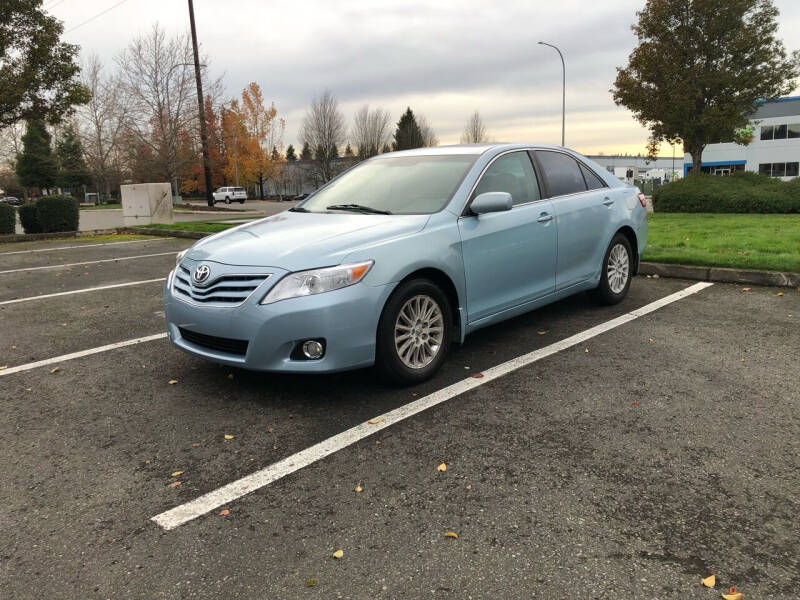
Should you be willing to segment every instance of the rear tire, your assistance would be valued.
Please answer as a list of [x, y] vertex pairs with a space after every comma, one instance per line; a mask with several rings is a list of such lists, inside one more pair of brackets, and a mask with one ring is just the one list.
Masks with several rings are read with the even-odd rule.
[[437, 285], [426, 279], [414, 279], [400, 284], [390, 297], [383, 310], [378, 326], [376, 342], [376, 368], [382, 378], [392, 383], [402, 385], [414, 385], [432, 378], [445, 361], [451, 341], [452, 327], [452, 309], [445, 294]]
[[232, 203], [231, 202], [230, 198], [228, 197], [225, 198], [225, 203], [228, 204]]
[[245, 200], [241, 200], [239, 201], [242, 206], [245, 202]]
[[594, 299], [601, 304], [612, 305], [619, 303], [625, 298], [630, 287], [634, 264], [631, 247], [627, 237], [618, 232], [611, 241], [604, 255], [599, 286], [591, 292]]

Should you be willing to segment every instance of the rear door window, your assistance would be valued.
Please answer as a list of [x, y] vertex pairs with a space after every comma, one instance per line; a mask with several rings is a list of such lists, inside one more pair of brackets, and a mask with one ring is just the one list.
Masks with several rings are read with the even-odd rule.
[[572, 194], [587, 191], [587, 184], [576, 160], [564, 153], [549, 151], [536, 151], [537, 158], [542, 168], [550, 197]]

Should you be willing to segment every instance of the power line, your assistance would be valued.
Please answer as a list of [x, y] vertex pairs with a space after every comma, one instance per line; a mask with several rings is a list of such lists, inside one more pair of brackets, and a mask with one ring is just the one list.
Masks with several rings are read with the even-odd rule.
[[71, 32], [80, 27], [102, 16], [127, 1], [128, 0], [121, 0], [115, 4], [107, 9], [95, 15], [75, 26], [65, 31], [67, 33]]
[[62, 3], [65, 0], [57, 0], [54, 2], [52, 2], [45, 7], [44, 8], [49, 11], [56, 6]]

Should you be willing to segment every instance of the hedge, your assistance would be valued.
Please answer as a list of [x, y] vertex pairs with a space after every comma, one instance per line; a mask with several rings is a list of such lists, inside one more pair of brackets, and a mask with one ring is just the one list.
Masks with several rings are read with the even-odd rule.
[[19, 211], [21, 223], [25, 233], [40, 233], [77, 231], [79, 220], [79, 210], [77, 201], [72, 196], [46, 196], [20, 206]]
[[33, 201], [29, 201], [19, 207], [18, 211], [20, 219], [20, 221], [25, 233], [41, 233], [42, 231], [37, 212], [36, 203]]
[[0, 204], [0, 234], [11, 234], [15, 233], [16, 213], [15, 208], [8, 204]]
[[658, 188], [653, 194], [653, 206], [655, 212], [710, 213], [800, 213], [800, 177], [787, 182], [764, 175], [751, 172], [739, 172], [727, 177], [716, 176], [705, 174], [689, 176]]

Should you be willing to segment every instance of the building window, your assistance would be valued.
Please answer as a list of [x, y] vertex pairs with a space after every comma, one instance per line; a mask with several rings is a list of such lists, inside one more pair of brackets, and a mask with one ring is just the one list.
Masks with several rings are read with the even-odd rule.
[[774, 177], [797, 177], [800, 169], [800, 162], [790, 162], [784, 163], [765, 163], [759, 164], [759, 173]]
[[788, 133], [787, 138], [800, 138], [800, 123], [796, 124], [792, 124], [788, 125]]
[[800, 123], [795, 123], [793, 124], [769, 125], [761, 126], [761, 130], [760, 139], [765, 141], [792, 138], [800, 138]]
[[778, 125], [774, 126], [774, 140], [782, 139], [786, 139], [787, 135], [787, 124]]
[[773, 139], [774, 131], [774, 126], [761, 126], [761, 135], [760, 139], [764, 141]]

